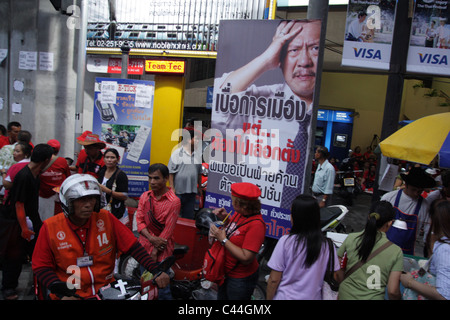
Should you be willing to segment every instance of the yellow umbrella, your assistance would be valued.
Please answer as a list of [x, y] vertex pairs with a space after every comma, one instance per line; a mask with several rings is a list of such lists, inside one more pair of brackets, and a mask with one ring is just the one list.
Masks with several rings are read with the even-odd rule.
[[428, 116], [418, 119], [400, 129], [384, 140], [380, 144], [381, 151], [384, 156], [428, 165], [440, 151], [450, 131], [450, 112]]

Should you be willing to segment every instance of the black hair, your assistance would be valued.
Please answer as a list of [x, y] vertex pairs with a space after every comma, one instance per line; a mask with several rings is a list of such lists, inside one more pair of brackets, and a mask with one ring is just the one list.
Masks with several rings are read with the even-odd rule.
[[30, 142], [32, 138], [32, 134], [29, 131], [25, 130], [20, 130], [17, 136], [17, 141], [20, 141], [28, 143]]
[[13, 121], [9, 123], [8, 122], [7, 129], [9, 131], [13, 130], [12, 129], [12, 127], [21, 127], [21, 124], [20, 123], [16, 121]]
[[[431, 203], [430, 207], [431, 225], [431, 229], [435, 235], [437, 235], [440, 239], [437, 241], [441, 242], [450, 243], [450, 201], [443, 199], [436, 199]], [[443, 239], [444, 235], [447, 239]]]
[[183, 139], [182, 140], [183, 142], [192, 140], [194, 138], [195, 130], [194, 132], [193, 128], [188, 127], [183, 129], [182, 134]]
[[104, 151], [103, 155], [105, 156], [107, 152], [111, 152], [119, 159], [120, 157], [119, 152], [114, 148], [108, 148], [108, 149]]
[[17, 144], [17, 146], [20, 146], [23, 153], [24, 153], [25, 157], [25, 158], [29, 158], [31, 155], [33, 150], [30, 144], [22, 141], [19, 141]]
[[159, 170], [164, 178], [168, 178], [169, 176], [169, 171], [167, 166], [161, 163], [156, 163], [149, 166], [148, 173], [150, 174]]
[[41, 143], [41, 144], [36, 145], [33, 149], [31, 156], [31, 161], [36, 163], [40, 163], [45, 161], [51, 158], [53, 154], [53, 149], [50, 145]]
[[450, 187], [450, 170], [444, 170], [443, 172], [442, 170], [441, 176], [442, 182], [442, 186], [448, 188]]
[[7, 134], [7, 131], [5, 126], [0, 124], [0, 134], [4, 136], [8, 135]]
[[361, 240], [360, 244], [357, 247], [358, 251], [358, 255], [361, 261], [365, 262], [372, 251], [374, 246], [376, 242], [381, 236], [379, 229], [383, 227], [386, 223], [393, 220], [395, 216], [395, 211], [391, 203], [384, 201], [376, 201], [371, 207], [371, 212], [369, 215], [369, 219], [367, 220], [365, 228], [363, 232], [359, 237]]
[[318, 146], [316, 149], [318, 153], [320, 153], [326, 160], [329, 156], [329, 153], [328, 148], [327, 148], [323, 146]]
[[313, 265], [320, 255], [322, 245], [326, 239], [321, 230], [320, 219], [320, 208], [315, 198], [309, 195], [302, 194], [298, 196], [293, 200], [291, 210], [292, 226], [289, 237], [290, 235], [296, 237], [296, 244], [293, 249], [297, 252], [299, 244], [303, 241], [306, 252], [306, 258], [303, 265], [308, 268]]

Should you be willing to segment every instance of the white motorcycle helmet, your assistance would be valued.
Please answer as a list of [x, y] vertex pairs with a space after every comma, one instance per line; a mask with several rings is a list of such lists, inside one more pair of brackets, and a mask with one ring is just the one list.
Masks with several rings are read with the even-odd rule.
[[65, 179], [60, 188], [59, 195], [61, 206], [63, 210], [65, 215], [68, 216], [73, 213], [72, 201], [82, 197], [94, 195], [98, 197], [97, 202], [94, 211], [98, 212], [100, 210], [100, 206], [101, 190], [98, 182], [92, 175], [86, 174], [74, 174]]

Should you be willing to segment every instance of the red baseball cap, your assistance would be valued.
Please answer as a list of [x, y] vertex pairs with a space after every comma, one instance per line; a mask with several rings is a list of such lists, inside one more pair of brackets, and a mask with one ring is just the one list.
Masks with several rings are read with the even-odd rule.
[[231, 195], [242, 199], [251, 200], [258, 200], [261, 194], [261, 190], [255, 185], [251, 183], [245, 182], [243, 182], [239, 183], [235, 183], [231, 185]]
[[55, 152], [58, 152], [60, 149], [60, 142], [58, 140], [54, 139], [50, 139], [47, 143], [49, 145], [54, 148]]

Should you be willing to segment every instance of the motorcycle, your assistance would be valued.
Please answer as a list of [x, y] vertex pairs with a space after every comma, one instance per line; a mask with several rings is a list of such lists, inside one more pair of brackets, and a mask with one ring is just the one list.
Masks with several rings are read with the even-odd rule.
[[97, 296], [98, 300], [158, 300], [158, 287], [155, 280], [160, 274], [164, 272], [168, 273], [170, 269], [176, 260], [175, 256], [169, 256], [160, 263], [156, 270], [152, 273], [146, 271], [138, 278], [119, 274], [115, 274], [115, 281], [99, 289]]
[[326, 233], [331, 232], [346, 233], [346, 228], [342, 221], [346, 215], [349, 211], [346, 206], [340, 205], [330, 205], [332, 206], [325, 207], [320, 209], [321, 228], [322, 232]]
[[[52, 293], [61, 298], [65, 296], [77, 298], [81, 300], [156, 300], [158, 297], [158, 287], [156, 280], [163, 272], [168, 273], [176, 258], [173, 256], [169, 256], [160, 263], [153, 273], [146, 271], [138, 277], [121, 274], [118, 273], [114, 274], [114, 281], [100, 288], [95, 296], [85, 298], [77, 295], [75, 289], [67, 290], [64, 283], [61, 282], [62, 286], [52, 289]], [[35, 293], [38, 300], [50, 300], [50, 290], [44, 290], [44, 292], [35, 279]]]
[[[197, 264], [197, 267], [192, 265], [183, 263], [183, 259], [188, 253], [190, 248], [185, 245], [175, 244], [173, 255], [175, 257], [175, 261], [168, 273], [171, 279], [170, 284], [171, 294], [174, 300], [216, 300], [218, 288], [216, 284], [204, 279], [202, 266]], [[207, 238], [209, 234], [209, 227], [211, 223], [218, 220], [216, 216], [212, 213], [212, 208], [203, 208], [196, 213], [195, 218], [195, 233], [200, 236], [197, 240], [203, 241], [202, 237]], [[128, 277], [136, 278], [139, 271], [139, 264], [131, 257], [125, 257], [119, 267], [121, 273]], [[256, 300], [261, 300], [265, 299], [265, 290], [259, 283], [256, 287], [252, 296]], [[196, 252], [198, 256], [204, 256], [205, 252]]]
[[337, 176], [337, 181], [339, 185], [338, 195], [344, 199], [346, 205], [349, 206], [353, 205], [353, 198], [357, 196], [362, 191], [358, 177], [357, 178], [356, 173], [361, 172], [363, 170], [354, 170], [354, 163], [356, 160], [352, 158], [347, 158], [342, 161], [339, 171], [336, 172]]

